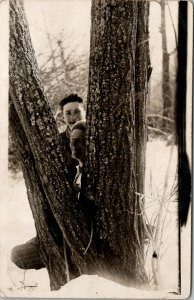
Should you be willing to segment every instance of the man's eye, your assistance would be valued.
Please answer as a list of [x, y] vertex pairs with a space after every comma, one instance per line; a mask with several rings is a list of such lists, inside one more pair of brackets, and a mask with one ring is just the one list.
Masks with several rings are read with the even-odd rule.
[[80, 110], [75, 110], [75, 113], [80, 113]]
[[66, 112], [66, 115], [70, 115], [71, 113], [70, 112]]
[[83, 139], [71, 139], [72, 142], [76, 142], [81, 143], [83, 142]]

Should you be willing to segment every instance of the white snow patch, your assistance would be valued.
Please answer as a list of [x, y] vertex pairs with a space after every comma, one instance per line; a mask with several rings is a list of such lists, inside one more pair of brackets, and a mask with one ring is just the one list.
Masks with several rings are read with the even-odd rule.
[[[4, 191], [0, 204], [1, 217], [0, 228], [1, 242], [0, 247], [0, 259], [1, 263], [0, 274], [0, 293], [2, 296], [6, 295], [9, 297], [64, 297], [73, 298], [77, 297], [92, 298], [136, 298], [142, 299], [161, 298], [172, 298], [176, 296], [167, 292], [177, 292], [178, 286], [178, 240], [177, 209], [176, 202], [172, 201], [168, 209], [172, 211], [168, 214], [165, 222], [163, 244], [163, 256], [161, 262], [161, 272], [163, 291], [152, 291], [129, 288], [98, 276], [91, 276], [83, 275], [73, 280], [59, 290], [51, 293], [48, 275], [46, 269], [38, 270], [29, 270], [26, 272], [16, 267], [10, 260], [10, 254], [11, 250], [14, 246], [25, 242], [35, 236], [35, 229], [32, 214], [28, 203], [24, 181], [21, 174], [16, 179], [10, 176], [9, 181], [9, 190]], [[161, 197], [164, 183], [164, 179], [166, 172], [170, 148], [166, 146], [165, 142], [157, 141], [153, 142], [148, 142], [147, 147], [146, 160], [146, 189], [145, 194], [157, 198]], [[175, 147], [170, 171], [169, 184], [168, 190], [170, 191], [175, 177], [177, 162], [177, 148]], [[147, 206], [146, 213], [150, 221], [153, 215], [157, 210], [159, 205], [156, 200], [153, 206], [148, 206], [152, 204], [150, 199], [146, 196], [146, 204]], [[150, 266], [149, 262], [151, 253], [151, 249], [148, 253], [146, 267], [148, 272], [150, 272]]]

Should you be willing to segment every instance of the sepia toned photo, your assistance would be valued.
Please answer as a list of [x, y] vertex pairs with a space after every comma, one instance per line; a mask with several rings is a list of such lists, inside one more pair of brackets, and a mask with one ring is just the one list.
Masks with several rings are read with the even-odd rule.
[[191, 177], [192, 79], [193, 23], [191, 3], [185, 1], [161, 0], [149, 1], [131, 0], [4, 0], [0, 2], [0, 24], [5, 29], [0, 32], [0, 64], [2, 68], [0, 96], [3, 105], [0, 120], [2, 148], [0, 158], [1, 162], [0, 241], [0, 297], [51, 298], [115, 298], [138, 299], [186, 299], [191, 293]]

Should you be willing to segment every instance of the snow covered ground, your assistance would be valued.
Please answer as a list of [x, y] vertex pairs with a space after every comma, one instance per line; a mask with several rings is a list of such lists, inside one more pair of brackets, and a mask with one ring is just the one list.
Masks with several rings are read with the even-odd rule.
[[[79, 297], [98, 298], [102, 297], [135, 298], [150, 298], [166, 297], [173, 298], [175, 294], [169, 294], [168, 292], [178, 292], [178, 235], [177, 212], [177, 204], [175, 195], [170, 201], [170, 204], [165, 207], [166, 214], [161, 249], [161, 277], [162, 289], [159, 291], [141, 290], [124, 287], [115, 283], [97, 276], [88, 276], [84, 275], [71, 281], [58, 291], [54, 292], [50, 292], [48, 275], [46, 269], [38, 270], [29, 270], [25, 272], [14, 265], [10, 260], [10, 250], [17, 244], [24, 243], [35, 235], [35, 230], [32, 216], [27, 199], [24, 182], [21, 173], [16, 177], [9, 176], [9, 192], [5, 191], [0, 203], [0, 214], [1, 218], [0, 225], [1, 242], [0, 247], [0, 260], [1, 264], [0, 273], [0, 296], [17, 297]], [[147, 149], [146, 178], [146, 214], [149, 221], [153, 223], [154, 218], [157, 214], [164, 189], [164, 181], [166, 174], [168, 162], [171, 146], [166, 146], [166, 142], [162, 141], [156, 141], [154, 142], [148, 142]], [[177, 148], [174, 146], [169, 174], [166, 200], [173, 185], [175, 178], [177, 163]], [[151, 248], [149, 246], [146, 261], [146, 268], [151, 280], [151, 267], [150, 263], [151, 253]]]

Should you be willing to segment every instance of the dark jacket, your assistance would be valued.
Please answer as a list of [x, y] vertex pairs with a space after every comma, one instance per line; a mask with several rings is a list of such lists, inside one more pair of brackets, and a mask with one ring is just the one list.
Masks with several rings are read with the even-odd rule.
[[70, 179], [71, 179], [73, 182], [76, 175], [76, 167], [78, 164], [78, 162], [74, 159], [71, 156], [70, 139], [70, 132], [68, 128], [64, 131], [65, 132], [60, 133], [60, 138], [62, 143], [62, 147], [63, 155], [67, 157], [68, 157], [68, 163], [67, 167]]
[[92, 191], [88, 189], [86, 177], [86, 175], [83, 171], [81, 179], [81, 187], [79, 197], [79, 201], [81, 205], [84, 215], [85, 216], [89, 232], [91, 229], [91, 220], [93, 224], [95, 219], [96, 209], [94, 199], [94, 197]]
[[66, 152], [70, 155], [71, 155], [70, 140], [70, 132], [68, 128], [64, 131], [65, 132], [60, 133], [60, 137], [62, 141], [64, 149], [65, 149], [65, 153]]

